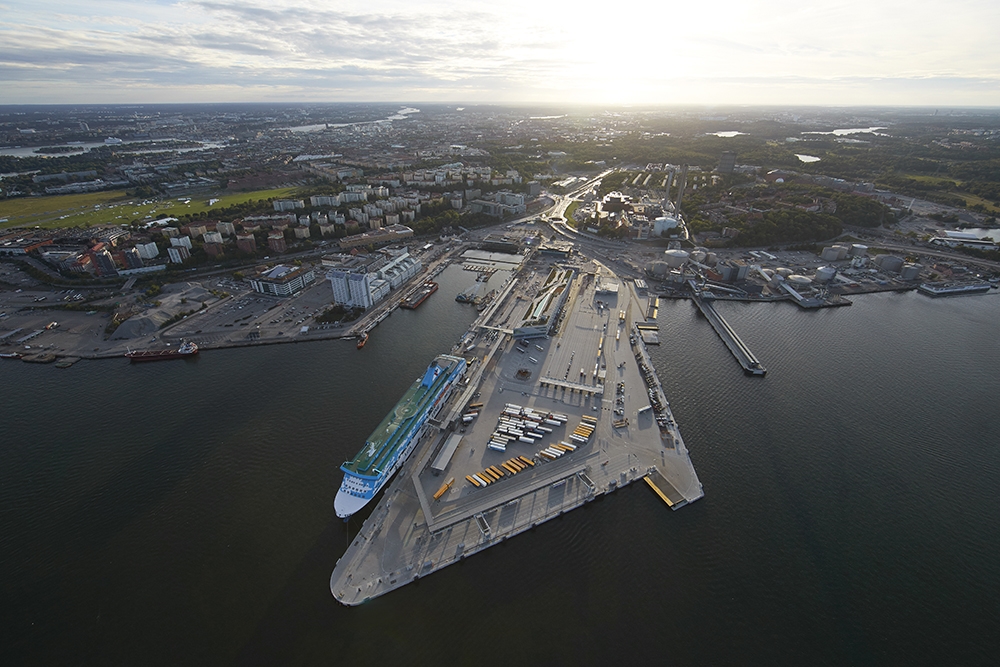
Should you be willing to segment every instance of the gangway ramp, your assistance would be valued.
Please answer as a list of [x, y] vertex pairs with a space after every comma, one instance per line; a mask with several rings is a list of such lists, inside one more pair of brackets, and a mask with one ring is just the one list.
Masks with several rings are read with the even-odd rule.
[[655, 469], [643, 478], [643, 479], [664, 502], [673, 510], [675, 510], [687, 504], [687, 501], [681, 493]]

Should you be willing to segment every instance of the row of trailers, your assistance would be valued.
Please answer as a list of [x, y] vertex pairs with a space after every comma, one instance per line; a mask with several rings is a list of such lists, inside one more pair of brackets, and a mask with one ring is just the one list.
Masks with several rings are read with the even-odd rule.
[[499, 416], [497, 425], [490, 437], [488, 446], [491, 450], [505, 452], [509, 443], [518, 442], [532, 444], [553, 433], [553, 429], [565, 425], [568, 421], [568, 417], [562, 414], [540, 412], [530, 408], [511, 403], [507, 403]]
[[533, 461], [523, 456], [517, 456], [506, 461], [497, 466], [493, 465], [486, 468], [480, 472], [466, 476], [467, 480], [476, 487], [485, 487], [507, 476], [511, 476], [516, 474], [535, 465]]
[[[569, 441], [565, 440], [544, 448], [537, 453], [537, 460], [542, 461], [554, 460], [574, 451], [580, 446], [587, 443], [597, 426], [597, 419], [589, 416], [583, 416], [580, 423], [569, 437]], [[500, 480], [507, 476], [511, 476], [536, 465], [535, 461], [524, 456], [517, 456], [502, 463], [498, 466], [490, 466], [481, 472], [465, 476], [469, 483], [481, 488]], [[538, 415], [543, 414], [508, 403], [508, 407], [512, 407], [522, 411], [528, 410], [530, 414]], [[447, 490], [450, 483], [442, 487], [441, 493]], [[553, 415], [557, 417], [566, 417], [563, 415]], [[548, 417], [554, 416], [549, 412]]]

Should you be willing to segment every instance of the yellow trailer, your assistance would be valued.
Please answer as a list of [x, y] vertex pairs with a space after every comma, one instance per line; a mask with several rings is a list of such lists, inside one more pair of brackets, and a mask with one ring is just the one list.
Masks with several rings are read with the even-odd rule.
[[443, 484], [433, 496], [433, 500], [439, 500], [451, 487], [455, 481], [454, 477], [453, 477]]

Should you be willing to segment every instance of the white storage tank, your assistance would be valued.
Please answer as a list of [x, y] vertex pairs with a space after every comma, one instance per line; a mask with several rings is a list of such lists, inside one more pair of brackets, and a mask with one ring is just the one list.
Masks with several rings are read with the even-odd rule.
[[776, 269], [776, 273], [783, 278], [788, 278], [793, 272], [789, 269], [784, 267], [780, 267]]
[[826, 283], [833, 279], [838, 270], [834, 267], [829, 266], [825, 266], [817, 269], [814, 279], [815, 282], [820, 283]]
[[715, 266], [718, 260], [716, 253], [712, 252], [707, 252], [704, 263], [710, 266]]
[[849, 253], [850, 249], [848, 246], [841, 244], [835, 244], [831, 247], [837, 250], [837, 255], [836, 259], [841, 260], [846, 259]]
[[866, 256], [868, 250], [868, 246], [860, 244], [852, 244], [850, 251], [850, 255], [853, 257], [862, 257]]
[[812, 283], [812, 281], [809, 277], [798, 274], [793, 274], [787, 277], [787, 281], [792, 287], [797, 289], [809, 287]]
[[657, 277], [664, 278], [669, 272], [670, 268], [666, 261], [655, 261], [648, 264], [648, 269], [651, 274]]
[[696, 262], [700, 263], [704, 263], [707, 253], [702, 250], [696, 249], [690, 253], [690, 259]]
[[825, 261], [837, 261], [839, 254], [839, 249], [833, 245], [829, 247], [824, 247], [820, 254], [820, 258]]
[[665, 251], [665, 260], [671, 268], [678, 268], [684, 264], [688, 259], [690, 255], [685, 251], [677, 249], [673, 250], [669, 250]]

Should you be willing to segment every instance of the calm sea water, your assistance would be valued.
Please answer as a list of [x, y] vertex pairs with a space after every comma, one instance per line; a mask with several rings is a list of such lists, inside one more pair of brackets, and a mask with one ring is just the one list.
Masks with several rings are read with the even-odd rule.
[[994, 664], [1000, 645], [1000, 417], [1000, 296], [932, 300], [914, 293], [859, 296], [852, 307], [805, 313], [789, 305], [719, 303], [718, 307], [770, 371], [766, 378], [747, 378], [690, 302], [660, 302], [661, 342], [652, 353], [707, 495], [702, 501], [672, 513], [643, 485], [635, 485], [360, 608], [339, 607], [328, 591], [329, 573], [361, 522], [337, 521], [331, 508], [341, 462], [349, 457], [435, 354], [449, 350], [476, 314], [452, 299], [474, 279], [455, 266], [440, 276], [441, 289], [416, 311], [398, 311], [377, 329], [363, 352], [342, 341], [206, 352], [197, 360], [144, 365], [115, 361], [81, 362], [69, 370], [2, 361], [0, 501], [0, 643], [6, 664], [425, 664], [596, 663], [843, 665]]

